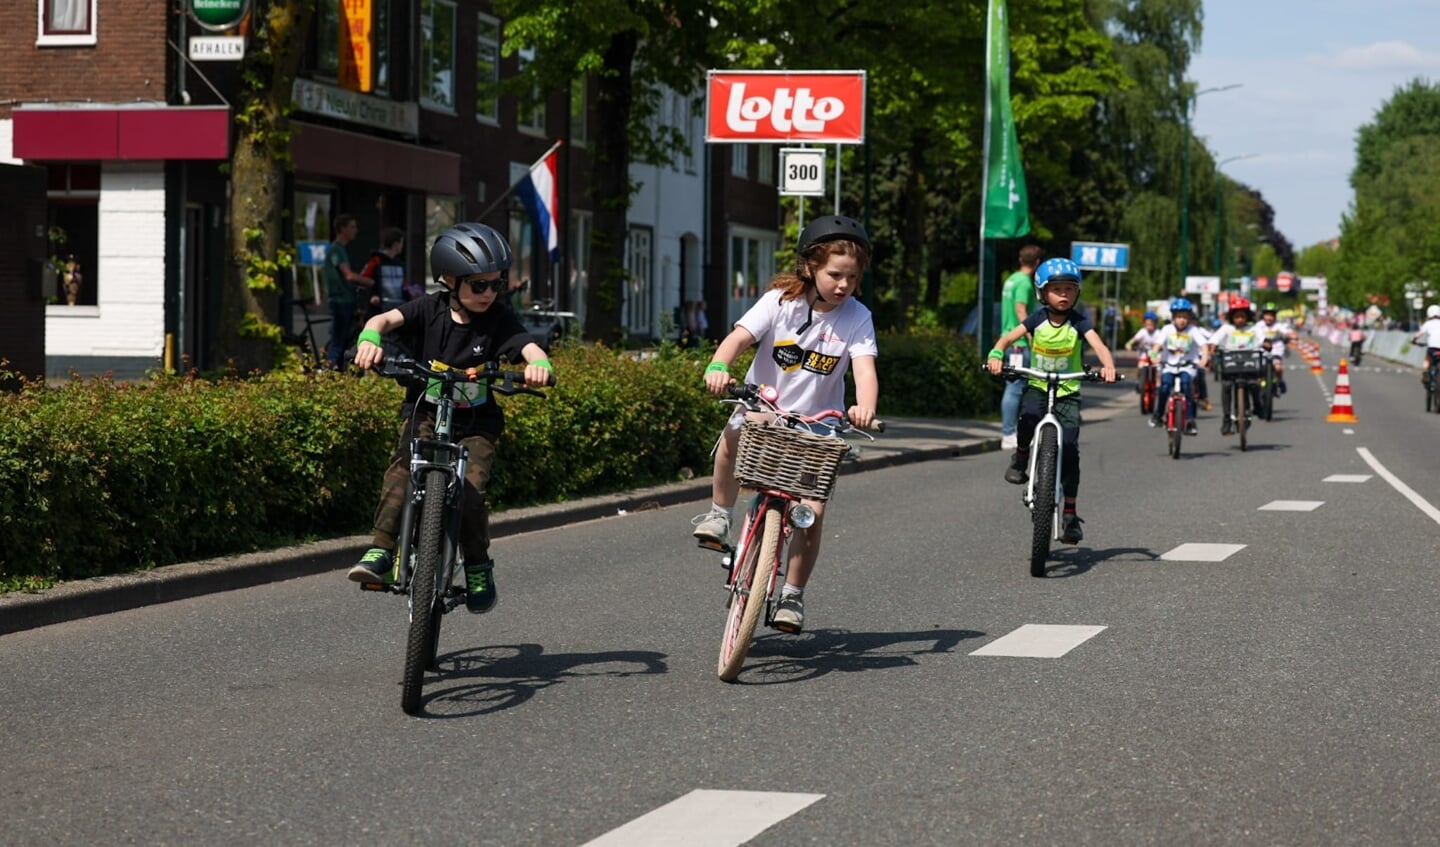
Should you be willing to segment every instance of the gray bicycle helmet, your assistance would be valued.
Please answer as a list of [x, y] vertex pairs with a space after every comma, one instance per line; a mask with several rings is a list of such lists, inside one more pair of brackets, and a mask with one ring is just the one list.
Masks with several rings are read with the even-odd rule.
[[834, 240], [850, 240], [859, 244], [867, 254], [871, 252], [872, 246], [869, 238], [862, 225], [852, 218], [836, 215], [820, 216], [807, 224], [800, 234], [798, 252], [802, 255], [817, 244]]
[[432, 272], [437, 279], [443, 275], [450, 275], [458, 278], [490, 272], [504, 272], [510, 268], [513, 258], [513, 253], [507, 240], [491, 226], [478, 223], [459, 223], [445, 230], [436, 240], [430, 251], [430, 261]]

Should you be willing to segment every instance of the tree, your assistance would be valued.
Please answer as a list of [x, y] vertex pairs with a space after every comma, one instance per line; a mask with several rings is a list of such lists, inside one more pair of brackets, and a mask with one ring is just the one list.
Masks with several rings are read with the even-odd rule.
[[278, 308], [279, 277], [294, 256], [282, 243], [284, 213], [286, 206], [285, 175], [289, 167], [291, 93], [315, 12], [314, 3], [303, 0], [258, 0], [252, 13], [253, 29], [251, 42], [241, 66], [241, 90], [236, 107], [237, 138], [231, 159], [230, 238], [232, 257], [222, 281], [217, 352], [222, 360], [230, 360], [241, 373], [271, 367], [284, 348], [281, 328], [273, 320]]
[[502, 86], [523, 98], [538, 90], [542, 97], [554, 90], [568, 90], [572, 80], [589, 75], [597, 81], [590, 186], [595, 205], [585, 335], [594, 340], [617, 342], [621, 334], [621, 308], [625, 283], [624, 250], [628, 207], [635, 187], [628, 178], [631, 159], [656, 164], [669, 164], [684, 139], [678, 129], [657, 121], [666, 88], [685, 96], [697, 90], [705, 68], [729, 64], [731, 56], [744, 56], [746, 61], [760, 62], [769, 52], [762, 38], [746, 26], [775, 1], [746, 3], [741, 0], [589, 0], [583, 4], [564, 0], [496, 0], [495, 9], [505, 20], [503, 51], [508, 55], [533, 47], [536, 56]]

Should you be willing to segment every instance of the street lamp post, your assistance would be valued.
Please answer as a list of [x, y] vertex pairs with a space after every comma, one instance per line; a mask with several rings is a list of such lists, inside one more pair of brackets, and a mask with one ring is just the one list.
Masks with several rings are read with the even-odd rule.
[[1190, 114], [1192, 106], [1197, 98], [1204, 94], [1240, 88], [1242, 84], [1237, 83], [1200, 90], [1189, 96], [1184, 103], [1183, 116], [1184, 134], [1182, 150], [1182, 173], [1181, 240], [1180, 274], [1182, 288], [1188, 272], [1188, 187], [1190, 123]]
[[1220, 279], [1220, 287], [1222, 291], [1225, 287], [1228, 275], [1225, 271], [1222, 261], [1223, 248], [1222, 243], [1225, 219], [1222, 207], [1222, 188], [1225, 177], [1221, 172], [1221, 168], [1228, 163], [1253, 158], [1255, 154], [1245, 154], [1227, 158], [1217, 163], [1215, 167], [1216, 181], [1216, 229], [1215, 262], [1216, 272]]

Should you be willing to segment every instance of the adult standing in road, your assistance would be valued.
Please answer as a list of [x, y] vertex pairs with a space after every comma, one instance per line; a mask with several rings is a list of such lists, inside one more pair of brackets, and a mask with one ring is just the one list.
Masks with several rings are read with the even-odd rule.
[[334, 239], [327, 249], [323, 271], [325, 279], [329, 313], [331, 318], [331, 332], [327, 350], [327, 357], [331, 368], [341, 368], [345, 349], [353, 342], [355, 313], [357, 305], [357, 286], [372, 288], [374, 281], [356, 272], [351, 268], [346, 247], [356, 236], [359, 226], [354, 216], [349, 214], [339, 214], [334, 221]]
[[[1019, 250], [1019, 269], [1006, 280], [1002, 288], [1001, 325], [1001, 336], [1022, 323], [1036, 306], [1037, 300], [1034, 282], [1035, 271], [1043, 257], [1043, 251], [1038, 245], [1026, 245]], [[1025, 381], [1014, 380], [1007, 383], [1001, 402], [1002, 421], [1001, 450], [1013, 450], [1017, 448], [1016, 433]], [[1005, 353], [1006, 361], [1013, 365], [1029, 366], [1028, 344], [1023, 334]]]

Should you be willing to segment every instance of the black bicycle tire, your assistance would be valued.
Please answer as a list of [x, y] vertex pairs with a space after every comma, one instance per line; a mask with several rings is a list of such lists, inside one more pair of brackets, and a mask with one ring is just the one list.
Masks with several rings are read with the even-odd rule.
[[1046, 426], [1040, 430], [1035, 457], [1035, 470], [1034, 497], [1031, 504], [1032, 518], [1032, 545], [1030, 559], [1030, 576], [1037, 578], [1045, 577], [1051, 542], [1054, 532], [1055, 511], [1057, 507], [1054, 494], [1056, 487], [1058, 468], [1058, 444], [1054, 427]]
[[[760, 618], [765, 609], [770, 582], [777, 566], [783, 516], [779, 504], [768, 499], [754, 519], [759, 522], [752, 536], [753, 542], [737, 552], [735, 578], [717, 665], [717, 674], [722, 681], [733, 682], [740, 674]], [[753, 553], [753, 560], [746, 560]]]
[[1240, 448], [1242, 452], [1247, 451], [1247, 419], [1246, 398], [1248, 390], [1244, 383], [1237, 381], [1234, 388], [1235, 395], [1232, 407], [1236, 410], [1234, 424], [1237, 429]]
[[429, 657], [438, 634], [434, 628], [438, 626], [439, 602], [436, 587], [436, 576], [439, 569], [444, 527], [446, 475], [441, 469], [430, 469], [423, 477], [419, 535], [410, 587], [410, 623], [407, 636], [406, 656], [402, 681], [402, 711], [414, 715], [419, 709], [425, 673], [430, 664]]

